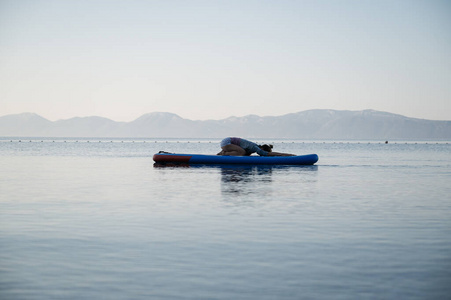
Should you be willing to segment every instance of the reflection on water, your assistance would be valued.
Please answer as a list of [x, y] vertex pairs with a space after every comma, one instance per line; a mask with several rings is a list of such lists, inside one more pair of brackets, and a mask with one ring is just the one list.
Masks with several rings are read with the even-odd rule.
[[[245, 206], [249, 207], [262, 206], [266, 205], [270, 201], [278, 201], [283, 192], [294, 187], [295, 187], [295, 193], [300, 196], [303, 192], [303, 187], [299, 183], [306, 180], [306, 177], [311, 178], [311, 173], [318, 170], [318, 166], [228, 166], [226, 167], [221, 167], [221, 190], [223, 201], [234, 206]], [[296, 182], [291, 182], [294, 177]]]
[[268, 196], [269, 191], [264, 189], [263, 188], [265, 184], [270, 185], [272, 181], [272, 175], [273, 171], [272, 167], [234, 166], [236, 167], [225, 167], [221, 168], [221, 190], [223, 194], [245, 195], [250, 193], [254, 193], [259, 191], [262, 192]]
[[209, 174], [216, 174], [220, 175], [219, 183], [222, 202], [228, 206], [239, 207], [263, 207], [270, 203], [274, 204], [279, 201], [284, 201], [288, 199], [294, 203], [299, 204], [306, 199], [310, 199], [316, 192], [317, 172], [319, 166], [294, 166], [246, 165], [197, 165], [165, 163], [155, 163], [153, 167], [168, 170], [185, 170], [190, 169], [193, 173], [191, 175], [196, 176], [206, 172]]
[[271, 181], [272, 167], [266, 167], [238, 166], [234, 167], [221, 167], [222, 182], [232, 182], [251, 181], [255, 179], [262, 181]]
[[154, 163], [154, 168], [171, 169], [182, 169], [217, 170], [221, 173], [221, 191], [223, 195], [252, 195], [271, 196], [273, 190], [271, 187], [273, 183], [275, 174], [277, 181], [275, 189], [280, 194], [279, 188], [287, 189], [286, 185], [291, 183], [289, 181], [297, 177], [296, 182], [290, 184], [298, 185], [303, 182], [311, 181], [311, 176], [301, 176], [300, 178], [292, 175], [297, 175], [302, 174], [306, 175], [311, 172], [316, 173], [319, 167], [315, 165], [307, 166], [296, 166], [248, 165], [209, 165], [162, 163]]

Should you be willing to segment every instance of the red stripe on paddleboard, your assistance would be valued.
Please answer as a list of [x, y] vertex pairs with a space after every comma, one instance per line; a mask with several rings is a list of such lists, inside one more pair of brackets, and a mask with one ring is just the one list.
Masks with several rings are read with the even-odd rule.
[[188, 163], [192, 156], [186, 156], [168, 155], [156, 154], [153, 156], [153, 160], [156, 162], [164, 162], [183, 163]]

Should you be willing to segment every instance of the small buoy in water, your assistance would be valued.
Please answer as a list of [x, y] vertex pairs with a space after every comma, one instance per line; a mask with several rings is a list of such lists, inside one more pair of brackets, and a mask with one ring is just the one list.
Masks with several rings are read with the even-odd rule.
[[385, 141], [385, 144], [388, 144], [388, 141]]

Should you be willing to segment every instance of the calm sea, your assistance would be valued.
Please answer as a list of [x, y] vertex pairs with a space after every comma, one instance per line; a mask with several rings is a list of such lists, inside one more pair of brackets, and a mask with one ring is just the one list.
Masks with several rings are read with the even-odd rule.
[[451, 299], [451, 145], [445, 142], [353, 142], [270, 140], [255, 140], [259, 142], [273, 142], [276, 151], [300, 154], [317, 153], [320, 161], [313, 167], [154, 167], [151, 155], [161, 150], [172, 152], [216, 154], [219, 150], [219, 140], [157, 139], [75, 139], [1, 138], [0, 146], [0, 299]]

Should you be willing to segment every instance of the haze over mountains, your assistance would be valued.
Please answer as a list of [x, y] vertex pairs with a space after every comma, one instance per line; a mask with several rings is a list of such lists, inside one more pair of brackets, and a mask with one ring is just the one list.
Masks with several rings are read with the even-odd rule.
[[439, 121], [411, 118], [400, 115], [372, 110], [354, 111], [320, 110], [309, 110], [280, 116], [264, 116], [250, 115], [242, 117], [231, 117], [219, 120], [196, 121], [182, 118], [176, 114], [159, 112], [146, 114], [131, 122], [118, 122], [97, 116], [80, 118], [79, 117], [52, 122], [34, 113], [25, 113], [0, 117], [0, 136], [9, 137], [128, 137], [165, 138], [220, 138], [230, 136], [238, 136], [248, 138], [281, 138], [306, 139], [361, 140], [451, 140], [451, 121]]

